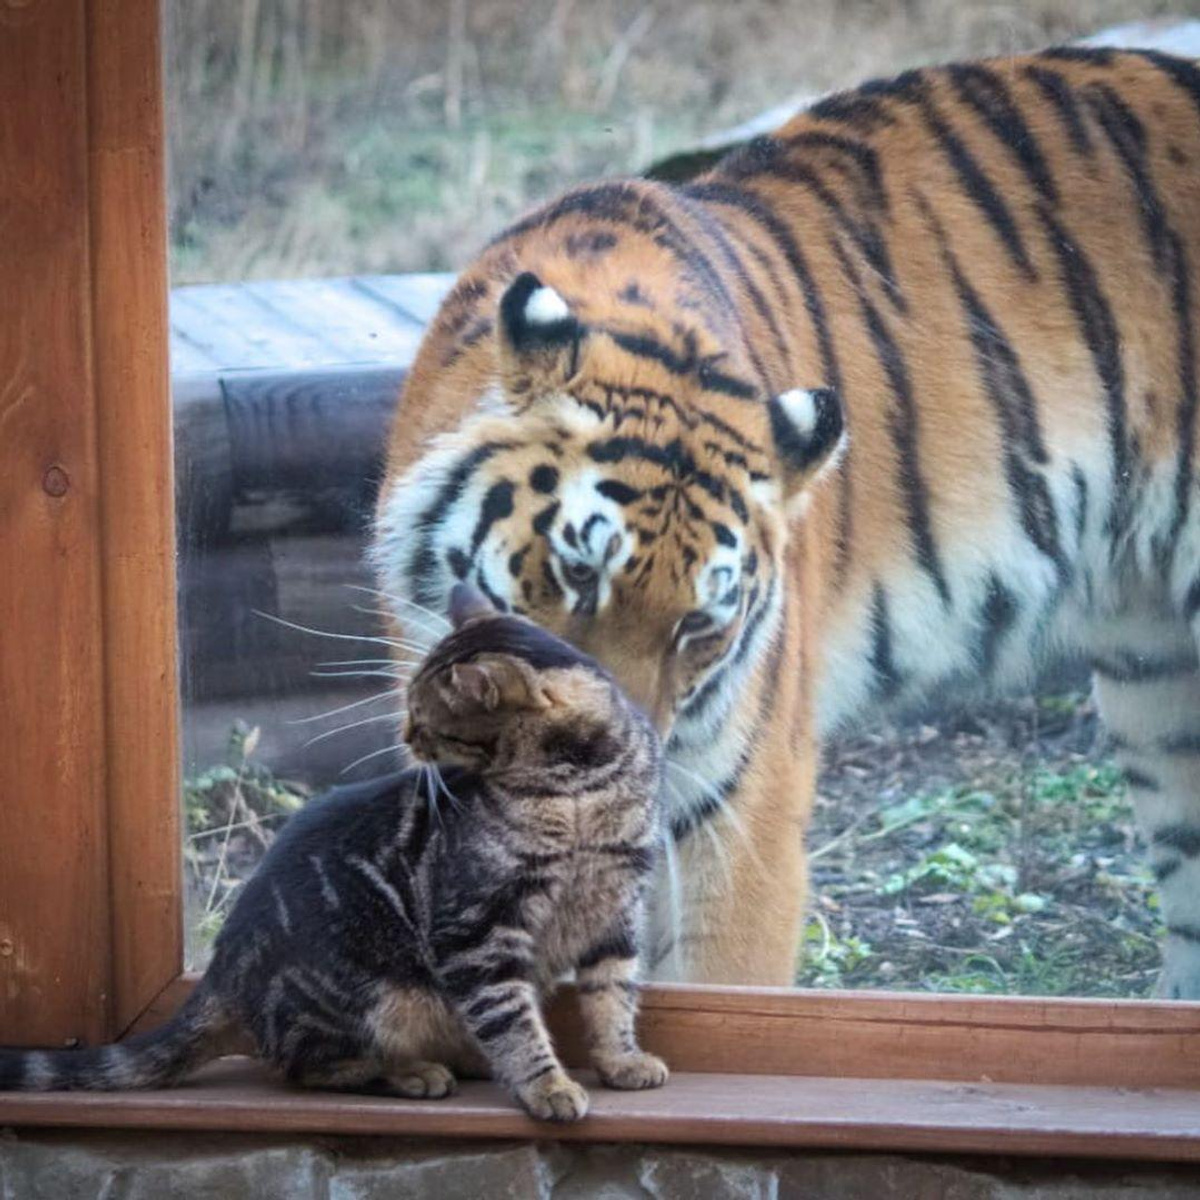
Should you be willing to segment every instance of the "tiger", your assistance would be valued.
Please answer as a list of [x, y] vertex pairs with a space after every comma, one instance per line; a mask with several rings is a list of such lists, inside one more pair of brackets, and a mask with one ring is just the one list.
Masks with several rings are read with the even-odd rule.
[[1004, 687], [1028, 680], [1052, 654], [1083, 657], [1146, 842], [1166, 924], [1161, 995], [1200, 998], [1200, 500], [1196, 469], [1200, 218], [1200, 68], [1157, 52], [1070, 48], [917, 69], [832, 94], [683, 183], [631, 177], [579, 186], [540, 206], [497, 235], [459, 276], [419, 346], [391, 433], [369, 550], [393, 629], [413, 639], [461, 580], [479, 587], [498, 608], [528, 616], [601, 661], [664, 734], [668, 850], [656, 882], [650, 977], [719, 984], [792, 985], [808, 903], [805, 838], [823, 745], [836, 730], [964, 685]]

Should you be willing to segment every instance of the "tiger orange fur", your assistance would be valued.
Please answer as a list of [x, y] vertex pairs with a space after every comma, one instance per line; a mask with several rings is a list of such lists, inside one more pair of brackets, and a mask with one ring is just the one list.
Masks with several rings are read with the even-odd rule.
[[414, 636], [422, 620], [408, 601], [440, 611], [455, 580], [465, 578], [599, 658], [668, 735], [668, 801], [675, 851], [659, 881], [652, 973], [711, 982], [787, 984], [794, 976], [806, 897], [804, 843], [822, 736], [850, 719], [961, 682], [1025, 677], [1052, 648], [1082, 653], [1094, 664], [1101, 706], [1124, 761], [1171, 928], [1165, 951], [1165, 994], [1200, 996], [1200, 498], [1195, 477], [1200, 246], [1200, 69], [1152, 53], [1070, 50], [911, 72], [828, 98], [681, 187], [635, 179], [585, 186], [547, 204], [500, 235], [462, 275], [428, 332], [404, 391], [377, 515], [373, 556], [399, 626]]

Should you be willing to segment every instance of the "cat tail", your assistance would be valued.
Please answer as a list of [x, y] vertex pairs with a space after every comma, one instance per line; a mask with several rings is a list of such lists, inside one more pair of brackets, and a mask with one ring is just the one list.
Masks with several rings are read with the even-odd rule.
[[82, 1090], [109, 1091], [167, 1086], [180, 1080], [206, 1062], [228, 1052], [235, 1024], [214, 995], [201, 982], [174, 1018], [155, 1030], [109, 1045], [80, 1049], [38, 1050], [0, 1049], [0, 1090], [25, 1091]]

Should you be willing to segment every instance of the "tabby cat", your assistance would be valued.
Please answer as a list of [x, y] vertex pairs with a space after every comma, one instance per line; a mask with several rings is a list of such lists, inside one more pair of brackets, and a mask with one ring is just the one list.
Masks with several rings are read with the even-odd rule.
[[[963, 679], [998, 684], [1027, 676], [1054, 646], [1084, 655], [1095, 668], [1100, 707], [1117, 744], [1160, 884], [1168, 931], [1164, 993], [1200, 998], [1200, 497], [1197, 486], [1200, 229], [1200, 68], [1152, 53], [1075, 49], [913, 71], [829, 97], [690, 182], [608, 181], [566, 193], [505, 230], [462, 275], [430, 328], [406, 384], [377, 515], [374, 556], [384, 590], [439, 610], [455, 580], [469, 579], [510, 612], [526, 613], [599, 659], [666, 736], [667, 815], [677, 859], [683, 927], [657, 922], [658, 974], [714, 982], [787, 984], [794, 978], [805, 900], [804, 838], [822, 735], [883, 705], [911, 702]], [[397, 605], [395, 623], [416, 634]]]
[[635, 973], [642, 895], [659, 838], [660, 747], [651, 725], [591, 659], [523, 619], [498, 615], [478, 593], [459, 587], [450, 604], [456, 629], [433, 649], [409, 686], [406, 740], [419, 761], [448, 765], [441, 805], [421, 785], [434, 777], [417, 768], [315, 801], [290, 821], [240, 895], [217, 939], [212, 964], [180, 1013], [160, 1030], [121, 1044], [80, 1051], [0, 1051], [0, 1089], [120, 1089], [168, 1085], [242, 1042], [247, 1032], [258, 1055], [301, 1085], [348, 1089], [378, 1087], [409, 1097], [441, 1098], [453, 1092], [456, 1075], [493, 1074], [535, 1118], [570, 1122], [587, 1112], [587, 1092], [567, 1075], [552, 1048], [539, 1002], [563, 973], [575, 968], [591, 1060], [605, 1085], [629, 1090], [663, 1085], [667, 1067], [637, 1045]]

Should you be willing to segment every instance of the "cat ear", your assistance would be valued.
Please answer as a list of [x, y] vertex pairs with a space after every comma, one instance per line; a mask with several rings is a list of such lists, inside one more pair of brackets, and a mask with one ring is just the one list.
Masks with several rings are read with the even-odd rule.
[[523, 272], [509, 285], [500, 301], [498, 339], [501, 375], [505, 393], [520, 404], [538, 399], [561, 388], [577, 371], [584, 328], [572, 313], [566, 300], [553, 288], [545, 284], [532, 272]]
[[770, 423], [786, 499], [789, 506], [803, 495], [821, 473], [836, 464], [846, 444], [842, 406], [834, 388], [793, 389], [773, 397], [769, 402]]
[[445, 695], [446, 703], [458, 716], [474, 713], [494, 712], [500, 709], [543, 709], [550, 704], [534, 669], [518, 658], [484, 656], [467, 663], [455, 664], [450, 668], [448, 689]]
[[497, 615], [497, 610], [483, 593], [469, 584], [459, 582], [452, 588], [449, 600], [449, 615], [453, 626], [456, 630], [469, 620]]

